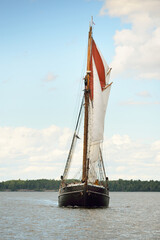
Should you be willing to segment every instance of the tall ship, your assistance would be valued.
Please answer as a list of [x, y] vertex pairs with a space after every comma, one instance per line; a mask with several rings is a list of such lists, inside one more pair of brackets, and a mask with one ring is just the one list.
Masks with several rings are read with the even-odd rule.
[[[106, 175], [103, 159], [102, 151], [104, 128], [104, 122], [108, 100], [112, 83], [109, 83], [111, 70], [105, 60], [97, 46], [93, 38], [92, 27], [93, 29], [93, 21], [92, 18], [89, 28], [87, 58], [87, 65], [86, 74], [84, 80], [84, 93], [77, 121], [70, 148], [63, 175], [61, 177], [61, 182], [59, 191], [58, 202], [60, 207], [74, 206], [83, 207], [109, 207], [109, 195], [108, 178]], [[68, 182], [68, 174], [75, 149], [76, 143], [77, 142], [81, 120], [82, 112], [84, 112], [83, 154], [82, 161], [82, 172], [80, 181]]]

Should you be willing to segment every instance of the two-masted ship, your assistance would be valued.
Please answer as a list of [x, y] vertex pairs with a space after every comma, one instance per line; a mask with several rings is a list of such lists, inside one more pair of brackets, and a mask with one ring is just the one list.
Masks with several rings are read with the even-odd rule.
[[[84, 94], [73, 137], [67, 160], [63, 175], [61, 178], [61, 183], [59, 191], [58, 202], [60, 207], [64, 206], [92, 207], [108, 207], [109, 203], [109, 198], [108, 177], [106, 176], [104, 164], [102, 154], [102, 148], [104, 128], [104, 122], [107, 105], [110, 91], [112, 83], [109, 83], [111, 69], [107, 64], [104, 58], [96, 45], [92, 35], [92, 26], [93, 21], [92, 20], [89, 28], [88, 43], [87, 68], [86, 75], [84, 79]], [[84, 127], [83, 150], [82, 175], [80, 181], [71, 183], [67, 183], [67, 177], [76, 143], [78, 136], [79, 127], [82, 110], [84, 107]]]

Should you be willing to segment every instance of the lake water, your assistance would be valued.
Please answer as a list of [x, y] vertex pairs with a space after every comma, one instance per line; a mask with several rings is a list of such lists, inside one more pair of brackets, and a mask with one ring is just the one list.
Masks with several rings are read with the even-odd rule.
[[110, 193], [110, 207], [106, 209], [95, 209], [63, 208], [59, 208], [57, 202], [58, 192], [0, 192], [0, 240], [24, 240], [41, 240], [45, 239], [50, 240], [69, 239], [67, 240], [85, 239], [90, 240], [94, 239], [121, 240], [129, 239], [142, 240], [160, 240], [160, 193], [144, 193], [140, 192], [132, 193], [117, 192]]

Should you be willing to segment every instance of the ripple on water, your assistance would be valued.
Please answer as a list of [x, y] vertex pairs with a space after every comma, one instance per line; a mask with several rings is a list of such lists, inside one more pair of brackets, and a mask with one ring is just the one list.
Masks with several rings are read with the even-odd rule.
[[57, 200], [58, 193], [52, 192], [34, 192], [30, 193], [26, 192], [21, 193], [17, 192], [6, 193], [0, 192], [0, 203], [1, 201], [0, 209], [1, 213], [0, 224], [0, 240], [20, 239], [21, 240], [26, 239], [36, 240], [43, 239], [51, 240], [58, 239], [88, 239], [116, 239], [121, 240], [130, 239], [137, 240], [141, 239], [150, 240], [156, 240], [160, 239], [160, 225], [159, 220], [160, 204], [159, 206], [160, 198], [160, 193], [111, 193], [110, 208], [104, 209], [59, 208]]

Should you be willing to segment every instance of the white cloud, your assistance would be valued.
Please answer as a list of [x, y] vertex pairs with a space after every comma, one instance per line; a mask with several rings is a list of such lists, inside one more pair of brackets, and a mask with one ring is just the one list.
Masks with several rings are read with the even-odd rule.
[[126, 101], [120, 102], [120, 105], [159, 105], [160, 103], [159, 101], [151, 102], [137, 101], [133, 100], [130, 100]]
[[151, 146], [152, 150], [159, 150], [160, 153], [160, 141], [158, 140], [154, 142], [154, 144], [153, 142]]
[[[65, 128], [61, 128], [54, 125], [44, 129], [39, 130], [23, 127], [12, 128], [10, 127], [0, 127], [0, 181], [10, 179], [17, 179], [56, 178], [58, 179], [62, 175], [68, 154], [72, 136], [72, 130]], [[105, 162], [107, 167], [107, 172], [109, 175], [110, 179], [120, 178], [131, 179], [159, 179], [160, 155], [160, 139], [150, 144], [143, 143], [142, 141], [137, 141], [133, 140], [127, 135], [122, 135], [116, 134], [109, 139], [105, 140], [103, 149]], [[74, 157], [74, 163], [71, 165], [72, 169], [70, 176], [75, 176], [76, 171], [80, 174], [80, 168], [82, 164], [82, 138], [78, 143]]]
[[159, 173], [160, 163], [159, 159], [160, 153], [159, 141], [156, 141], [151, 144], [145, 143], [141, 141], [133, 140], [127, 135], [120, 135], [116, 134], [109, 139], [104, 141], [104, 148], [103, 146], [104, 157], [107, 167], [108, 165], [107, 171], [109, 175], [110, 179], [115, 179], [119, 178], [128, 179], [141, 179], [145, 180], [154, 179], [160, 179]]
[[143, 3], [138, 0], [105, 0], [102, 8], [99, 15], [103, 15], [107, 14], [112, 17], [119, 17], [123, 21], [131, 24], [131, 29], [124, 29], [120, 31], [116, 31], [114, 38], [116, 47], [115, 50], [115, 55], [111, 64], [113, 68], [113, 75], [115, 76], [121, 74], [128, 77], [130, 76], [134, 76], [134, 78], [151, 79], [155, 79], [160, 80], [160, 40], [160, 14], [159, 16], [160, 8], [160, 0], [147, 0], [143, 1]]
[[151, 97], [150, 93], [147, 91], [143, 91], [138, 93], [135, 95], [142, 97]]
[[[0, 166], [3, 168], [3, 175], [0, 171], [0, 179], [3, 178], [7, 179], [14, 178], [20, 178], [25, 179], [30, 177], [35, 178], [34, 171], [29, 172], [29, 169], [37, 169], [36, 177], [51, 178], [55, 178], [59, 177], [62, 173], [65, 162], [68, 152], [68, 143], [71, 136], [71, 130], [64, 128], [60, 128], [53, 125], [48, 128], [40, 130], [33, 129], [24, 127], [10, 128], [12, 127], [0, 127]], [[48, 168], [48, 172], [44, 171]], [[55, 171], [52, 171], [54, 167]], [[6, 173], [4, 170], [6, 168]]]
[[50, 82], [55, 80], [56, 78], [57, 80], [57, 75], [55, 75], [52, 73], [48, 73], [46, 77], [44, 78], [44, 82]]
[[125, 166], [120, 166], [115, 169], [117, 173], [118, 172], [121, 172], [127, 169], [126, 168]]
[[157, 161], [160, 165], [160, 151], [159, 153], [156, 157], [156, 163]]
[[112, 139], [112, 143], [115, 145], [116, 145], [117, 148], [120, 148], [125, 147], [125, 148], [129, 146], [131, 143], [131, 141], [128, 135], [125, 135], [121, 136], [117, 134], [118, 135], [113, 135]]

